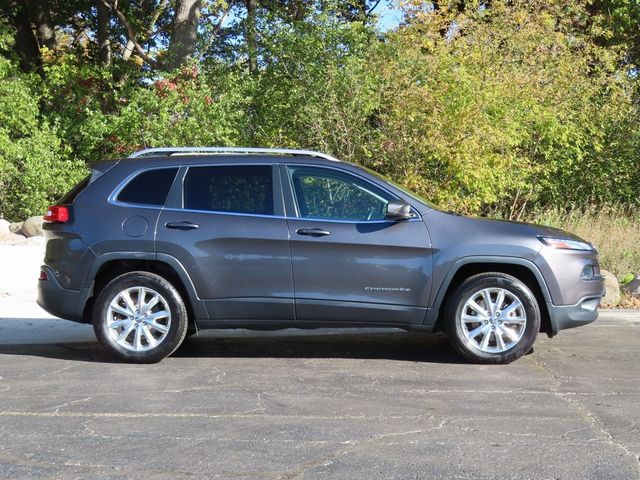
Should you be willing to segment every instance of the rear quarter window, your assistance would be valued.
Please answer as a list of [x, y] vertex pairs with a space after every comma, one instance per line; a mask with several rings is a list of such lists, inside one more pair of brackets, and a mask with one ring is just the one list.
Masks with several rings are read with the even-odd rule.
[[78, 195], [90, 184], [93, 175], [88, 175], [82, 180], [77, 184], [68, 192], [56, 203], [59, 205], [68, 205], [73, 203]]
[[117, 197], [118, 202], [156, 206], [164, 205], [178, 170], [177, 166], [176, 168], [166, 168], [149, 170], [138, 174], [121, 190]]

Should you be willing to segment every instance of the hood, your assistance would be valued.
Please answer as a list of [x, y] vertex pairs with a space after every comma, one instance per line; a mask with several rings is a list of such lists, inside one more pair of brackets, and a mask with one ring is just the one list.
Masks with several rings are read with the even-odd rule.
[[545, 236], [569, 239], [589, 243], [591, 243], [581, 238], [576, 235], [558, 228], [549, 226], [524, 222], [505, 220], [491, 219], [483, 217], [463, 216], [462, 217], [479, 223], [487, 228], [495, 228], [499, 225], [510, 226], [516, 230], [525, 233], [537, 236]]
[[447, 212], [433, 210], [423, 215], [424, 221], [429, 231], [434, 248], [438, 250], [451, 247], [461, 248], [459, 255], [500, 255], [528, 257], [534, 256], [545, 246], [537, 237], [544, 236], [564, 238], [584, 242], [584, 240], [570, 233], [556, 228], [528, 223], [459, 215]]

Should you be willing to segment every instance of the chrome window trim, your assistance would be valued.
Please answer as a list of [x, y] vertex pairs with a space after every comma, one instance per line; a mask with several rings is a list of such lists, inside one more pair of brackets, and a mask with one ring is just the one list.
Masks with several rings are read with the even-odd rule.
[[300, 220], [321, 222], [328, 223], [337, 223], [360, 224], [364, 223], [371, 224], [378, 224], [387, 223], [391, 224], [419, 221], [418, 217], [400, 222], [396, 222], [392, 220], [377, 220], [363, 221], [341, 220], [312, 219], [293, 217], [288, 217], [280, 215], [271, 215], [255, 214], [209, 210], [203, 210], [169, 207], [163, 207], [162, 211], [185, 212], [201, 214], [210, 214], [232, 216], [267, 218], [271, 218], [285, 220]]
[[[331, 166], [275, 162], [271, 163], [240, 163], [226, 162], [222, 163], [211, 163], [192, 165], [179, 164], [156, 166], [134, 171], [121, 181], [108, 198], [109, 203], [116, 206], [142, 208], [153, 210], [179, 211], [195, 213], [249, 217], [301, 220], [316, 222], [326, 222], [346, 224], [381, 224], [386, 223], [390, 224], [422, 221], [420, 214], [411, 206], [415, 217], [401, 222], [386, 219], [380, 220], [366, 220], [360, 221], [333, 219], [316, 219], [299, 217], [296, 210], [296, 216], [280, 215], [269, 215], [219, 211], [190, 209], [184, 208], [184, 180], [188, 172], [189, 168], [208, 167], [237, 166], [271, 166], [273, 175], [277, 174], [276, 166], [281, 165], [285, 168], [292, 166], [318, 168], [333, 170], [353, 176], [386, 192], [394, 198], [399, 198], [394, 193], [383, 187], [373, 183], [363, 176], [345, 169]], [[182, 208], [168, 207], [155, 205], [131, 203], [118, 201], [117, 197], [121, 190], [134, 178], [138, 175], [148, 171], [173, 168], [177, 169], [176, 176], [182, 166], [187, 169], [181, 181]], [[294, 204], [297, 211], [297, 203], [294, 197]], [[291, 190], [293, 194], [293, 186], [290, 185]], [[287, 175], [289, 183], [291, 178]]]
[[248, 217], [271, 218], [280, 219], [284, 220], [286, 217], [279, 215], [273, 215], [255, 214], [249, 213], [231, 212], [212, 210], [203, 210], [182, 208], [168, 207], [164, 207], [162, 211], [185, 212], [203, 214], [213, 214], [218, 215], [237, 216]]

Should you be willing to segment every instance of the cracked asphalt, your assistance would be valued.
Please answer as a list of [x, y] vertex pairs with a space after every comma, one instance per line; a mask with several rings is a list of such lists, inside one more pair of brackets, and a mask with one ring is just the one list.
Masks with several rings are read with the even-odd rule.
[[245, 331], [212, 331], [188, 340], [176, 354], [159, 364], [142, 366], [112, 363], [95, 342], [91, 328], [51, 318], [8, 317], [0, 311], [0, 376], [0, 479], [148, 479], [318, 479], [421, 479], [430, 478], [485, 479], [501, 478], [640, 479], [640, 313], [608, 312], [594, 325], [563, 332], [553, 340], [540, 336], [533, 353], [508, 366], [482, 366], [460, 363], [443, 337], [370, 330], [365, 334], [338, 331], [257, 333]]

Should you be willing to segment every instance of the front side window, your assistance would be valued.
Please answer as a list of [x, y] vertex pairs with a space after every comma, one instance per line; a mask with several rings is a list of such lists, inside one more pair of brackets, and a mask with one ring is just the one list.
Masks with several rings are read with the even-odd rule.
[[349, 174], [328, 169], [309, 167], [289, 167], [289, 174], [294, 191], [300, 217], [312, 219], [323, 219], [357, 221], [364, 221], [383, 220], [386, 214], [387, 204], [392, 197], [388, 194], [365, 181]]
[[266, 215], [274, 215], [272, 167], [268, 165], [254, 166], [220, 166], [190, 167], [184, 182], [184, 209]]
[[121, 202], [145, 205], [162, 206], [165, 202], [178, 170], [178, 168], [163, 168], [145, 171], [135, 177], [122, 189], [118, 195], [117, 200]]

